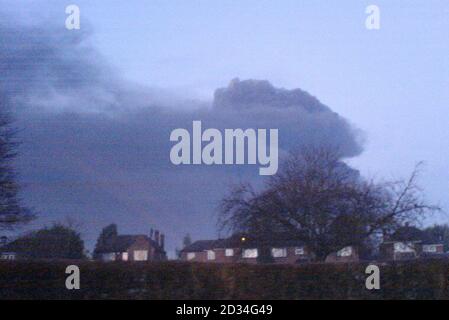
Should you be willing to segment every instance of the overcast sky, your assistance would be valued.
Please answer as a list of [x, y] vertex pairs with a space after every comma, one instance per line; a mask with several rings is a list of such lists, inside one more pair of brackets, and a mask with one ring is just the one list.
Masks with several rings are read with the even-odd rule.
[[[4, 52], [20, 52], [24, 47], [20, 39], [25, 38], [46, 50], [29, 49], [24, 60], [7, 60], [9, 73], [0, 74], [4, 99], [16, 105], [22, 105], [19, 118], [24, 127], [23, 157], [19, 161], [23, 182], [28, 185], [24, 192], [25, 201], [43, 213], [37, 224], [47, 223], [56, 217], [74, 216], [86, 222], [85, 237], [90, 246], [101, 227], [110, 222], [117, 222], [124, 233], [146, 232], [147, 224], [166, 232], [170, 250], [177, 246], [185, 233], [190, 232], [194, 239], [216, 237], [214, 206], [229, 179], [228, 171], [203, 172], [199, 169], [174, 169], [163, 163], [170, 146], [166, 133], [178, 126], [185, 126], [195, 118], [201, 118], [218, 127], [224, 122], [228, 126], [261, 125], [274, 118], [268, 125], [285, 127], [285, 136], [321, 140], [331, 136], [324, 125], [332, 111], [341, 116], [330, 123], [338, 141], [348, 145], [347, 161], [365, 176], [390, 179], [407, 176], [418, 161], [426, 161], [421, 181], [429, 200], [449, 211], [449, 4], [446, 0], [370, 1], [283, 1], [246, 0], [242, 1], [153, 0], [107, 1], [26, 1], [0, 0]], [[291, 113], [273, 111], [267, 102], [258, 118], [211, 111], [214, 92], [235, 78], [267, 80], [276, 88], [305, 90], [331, 109], [320, 115], [294, 114], [304, 122], [290, 123]], [[74, 3], [81, 8], [81, 31], [65, 31], [65, 7]], [[366, 6], [376, 4], [381, 12], [380, 30], [365, 29]], [[33, 67], [35, 52], [45, 52], [43, 63], [52, 70]], [[236, 179], [253, 176], [253, 172], [232, 172]], [[310, 124], [323, 135], [301, 132]], [[447, 216], [438, 215], [426, 222], [446, 222]], [[117, 188], [117, 181], [133, 188]], [[257, 82], [249, 90], [262, 90]], [[17, 93], [17, 85], [24, 86], [24, 92]], [[99, 152], [93, 157], [91, 147]], [[53, 147], [42, 147], [45, 141]], [[287, 140], [283, 148], [290, 148]]]

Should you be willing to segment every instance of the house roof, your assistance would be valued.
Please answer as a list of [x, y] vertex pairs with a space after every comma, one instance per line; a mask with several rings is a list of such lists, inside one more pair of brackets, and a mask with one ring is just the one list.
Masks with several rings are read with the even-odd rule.
[[101, 247], [97, 248], [97, 252], [100, 253], [123, 252], [127, 251], [129, 247], [137, 241], [137, 240], [142, 239], [149, 242], [151, 246], [152, 246], [158, 250], [163, 251], [163, 250], [157, 242], [145, 235], [118, 235], [107, 242]]
[[182, 251], [195, 252], [199, 252], [212, 249], [216, 247], [215, 243], [221, 240], [201, 240], [193, 242], [191, 245], [185, 247]]
[[391, 240], [396, 241], [422, 241], [424, 236], [424, 233], [420, 230], [418, 228], [409, 226], [405, 226], [405, 227], [398, 228], [393, 234], [391, 237]]
[[419, 229], [415, 227], [409, 226], [405, 226], [396, 230], [388, 241], [385, 241], [385, 243], [392, 242], [401, 242], [405, 241], [410, 242], [418, 242], [424, 244], [441, 244], [440, 239], [436, 239]]
[[226, 239], [208, 240], [202, 240], [196, 241], [182, 250], [184, 252], [200, 252], [206, 250], [218, 249], [233, 248], [252, 248], [260, 246], [283, 247], [288, 247], [303, 246], [304, 242], [296, 239], [288, 238], [282, 235], [274, 235], [269, 239], [262, 239], [253, 237], [243, 234], [236, 234]]

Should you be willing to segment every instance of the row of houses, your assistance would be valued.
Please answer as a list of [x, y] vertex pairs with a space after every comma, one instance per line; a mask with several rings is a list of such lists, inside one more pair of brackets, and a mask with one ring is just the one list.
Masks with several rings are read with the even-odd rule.
[[[120, 235], [114, 236], [98, 246], [94, 258], [103, 261], [162, 261], [167, 259], [165, 248], [165, 235], [156, 230], [151, 230], [149, 235]], [[0, 260], [9, 260], [26, 259], [30, 256], [29, 247], [23, 245], [24, 242], [19, 239], [8, 242], [7, 237], [0, 237]]]
[[[285, 264], [306, 263], [314, 260], [314, 254], [302, 241], [282, 238], [282, 236], [274, 236], [267, 240], [261, 245], [261, 241], [246, 234], [238, 234], [225, 239], [211, 240], [203, 240], [197, 241], [186, 247], [181, 252], [181, 260], [186, 261], [195, 262], [228, 263], [259, 263], [262, 254], [270, 256], [272, 262], [276, 263]], [[379, 248], [377, 259], [389, 261], [394, 260], [402, 260], [433, 257], [445, 257], [444, 246], [441, 242], [435, 239], [427, 239], [419, 229], [407, 226], [399, 229], [391, 236], [385, 236]], [[346, 246], [338, 251], [330, 254], [326, 258], [326, 262], [356, 262], [362, 260], [358, 248], [354, 246]]]
[[[315, 255], [301, 240], [286, 238], [282, 235], [273, 235], [269, 240], [263, 241], [263, 246], [259, 239], [246, 234], [236, 234], [228, 238], [213, 240], [199, 240], [184, 248], [180, 254], [180, 260], [194, 262], [229, 263], [259, 263], [262, 257], [269, 257], [271, 262], [285, 264], [305, 263], [315, 260]], [[156, 230], [151, 230], [149, 235], [117, 235], [97, 246], [95, 258], [102, 261], [162, 261], [167, 259], [165, 248], [165, 235]], [[378, 260], [402, 260], [432, 257], [445, 257], [444, 246], [440, 239], [428, 239], [420, 229], [408, 226], [398, 229], [392, 236], [385, 236], [379, 248]], [[0, 237], [0, 259], [5, 260], [26, 259], [28, 248], [24, 247], [19, 240], [8, 242], [6, 237]], [[356, 262], [362, 259], [357, 246], [347, 246], [327, 256], [326, 262]]]

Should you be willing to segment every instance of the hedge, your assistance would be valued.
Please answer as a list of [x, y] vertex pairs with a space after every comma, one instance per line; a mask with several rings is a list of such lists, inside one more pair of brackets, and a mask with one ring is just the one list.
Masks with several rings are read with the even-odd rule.
[[[365, 271], [367, 263], [351, 264], [264, 265], [182, 263], [184, 262], [137, 263], [121, 262], [107, 263], [84, 261], [15, 261], [0, 263], [0, 299], [213, 299], [334, 299], [449, 299], [448, 287], [449, 260], [426, 260], [387, 264], [377, 264], [381, 271], [381, 290], [366, 290], [365, 285], [366, 276]], [[81, 275], [81, 290], [67, 290], [65, 286], [65, 268], [72, 264], [79, 266]]]

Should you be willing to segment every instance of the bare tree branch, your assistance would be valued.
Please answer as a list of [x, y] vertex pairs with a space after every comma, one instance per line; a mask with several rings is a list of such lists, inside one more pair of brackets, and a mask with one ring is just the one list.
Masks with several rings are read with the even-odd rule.
[[414, 222], [426, 213], [440, 210], [437, 206], [427, 204], [422, 197], [422, 191], [416, 183], [421, 164], [417, 165], [408, 179], [380, 184], [362, 179], [356, 171], [339, 160], [338, 150], [323, 147], [302, 149], [300, 153], [293, 154], [283, 165], [277, 175], [270, 180], [263, 191], [255, 192], [249, 184], [242, 184], [233, 188], [228, 196], [223, 199], [220, 208], [220, 226], [233, 232], [240, 231], [256, 233], [261, 237], [269, 237], [274, 232], [282, 232], [292, 238], [303, 240], [319, 259], [324, 259], [328, 254], [348, 245], [354, 245], [367, 250], [374, 237], [383, 232], [391, 232], [405, 223]]

